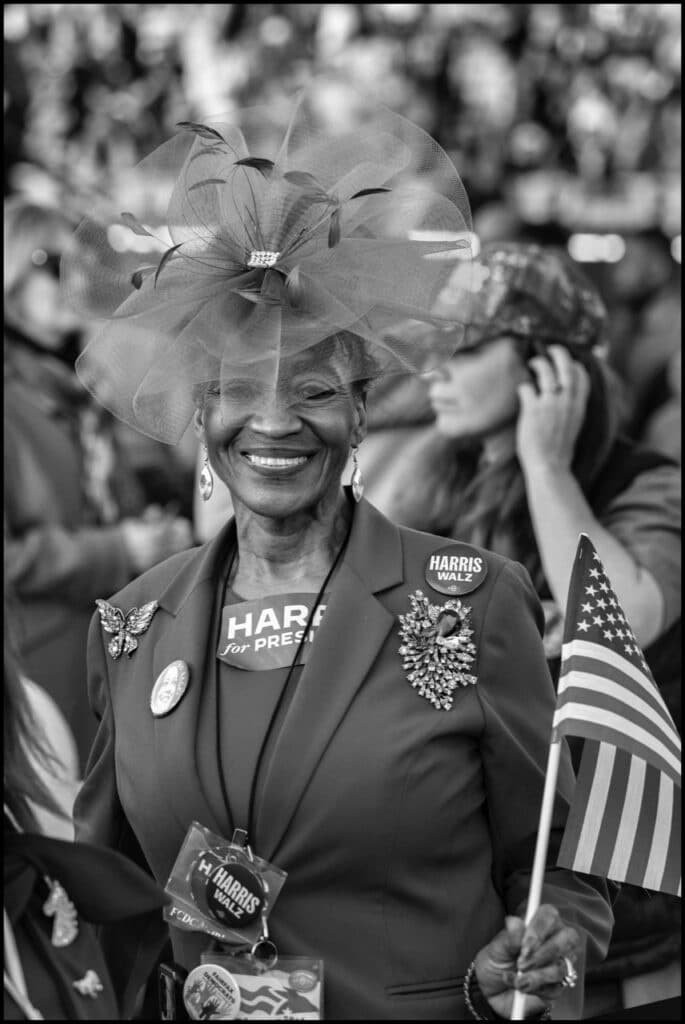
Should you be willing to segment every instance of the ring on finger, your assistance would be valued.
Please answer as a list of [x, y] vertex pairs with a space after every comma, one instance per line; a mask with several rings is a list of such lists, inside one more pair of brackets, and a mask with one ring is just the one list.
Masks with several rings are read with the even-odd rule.
[[561, 985], [565, 988], [573, 988], [577, 985], [578, 975], [570, 958], [565, 956], [560, 958], [565, 970], [565, 974], [561, 977]]

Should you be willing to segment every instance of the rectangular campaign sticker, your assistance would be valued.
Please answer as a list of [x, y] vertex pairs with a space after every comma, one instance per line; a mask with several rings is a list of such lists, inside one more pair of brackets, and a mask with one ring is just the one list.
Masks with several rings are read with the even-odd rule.
[[236, 1019], [249, 1020], [322, 1020], [323, 974], [323, 961], [302, 957], [280, 957], [275, 967], [268, 969], [255, 969], [235, 958], [210, 953], [202, 955], [202, 963], [211, 962], [225, 967], [232, 975], [240, 990], [240, 1004]]
[[[316, 594], [299, 592], [272, 596], [225, 606], [222, 611], [221, 628], [217, 657], [232, 666], [249, 670], [263, 670], [290, 666], [307, 626]], [[314, 638], [325, 611], [329, 594], [324, 594], [312, 617], [297, 663], [301, 665], [305, 663]]]

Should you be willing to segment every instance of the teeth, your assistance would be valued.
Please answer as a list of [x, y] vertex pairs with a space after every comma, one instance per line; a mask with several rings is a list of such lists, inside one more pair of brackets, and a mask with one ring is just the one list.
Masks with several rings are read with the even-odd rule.
[[269, 457], [247, 454], [247, 458], [250, 463], [256, 466], [275, 468], [290, 468], [295, 466], [304, 464], [307, 460], [307, 456], [285, 458]]

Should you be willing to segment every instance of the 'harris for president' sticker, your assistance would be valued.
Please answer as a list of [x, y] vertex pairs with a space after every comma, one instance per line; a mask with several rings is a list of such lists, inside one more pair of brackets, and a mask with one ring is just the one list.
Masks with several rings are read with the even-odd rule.
[[426, 563], [424, 575], [427, 583], [434, 590], [447, 595], [462, 595], [472, 592], [483, 583], [487, 575], [487, 565], [485, 559], [478, 549], [462, 543], [455, 543], [438, 550], [430, 555]]
[[327, 605], [328, 595], [324, 594], [313, 615], [311, 614], [316, 595], [312, 593], [290, 593], [228, 605], [223, 608], [217, 657], [229, 665], [250, 670], [272, 669], [290, 666], [301, 640], [304, 639], [297, 664], [304, 664]]

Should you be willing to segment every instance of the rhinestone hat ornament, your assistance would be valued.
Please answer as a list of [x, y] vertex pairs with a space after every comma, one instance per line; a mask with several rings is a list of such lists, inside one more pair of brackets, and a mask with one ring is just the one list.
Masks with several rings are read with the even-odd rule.
[[471, 639], [473, 631], [470, 627], [470, 608], [457, 599], [449, 600], [441, 606], [431, 604], [420, 589], [410, 596], [411, 611], [399, 617], [401, 625], [400, 633], [403, 643], [399, 650], [408, 679], [412, 686], [438, 709], [449, 710], [453, 702], [453, 692], [458, 687], [477, 683], [477, 677], [470, 673], [476, 654], [476, 648]]
[[282, 253], [261, 250], [253, 250], [246, 265], [250, 268], [272, 268], [277, 262]]

